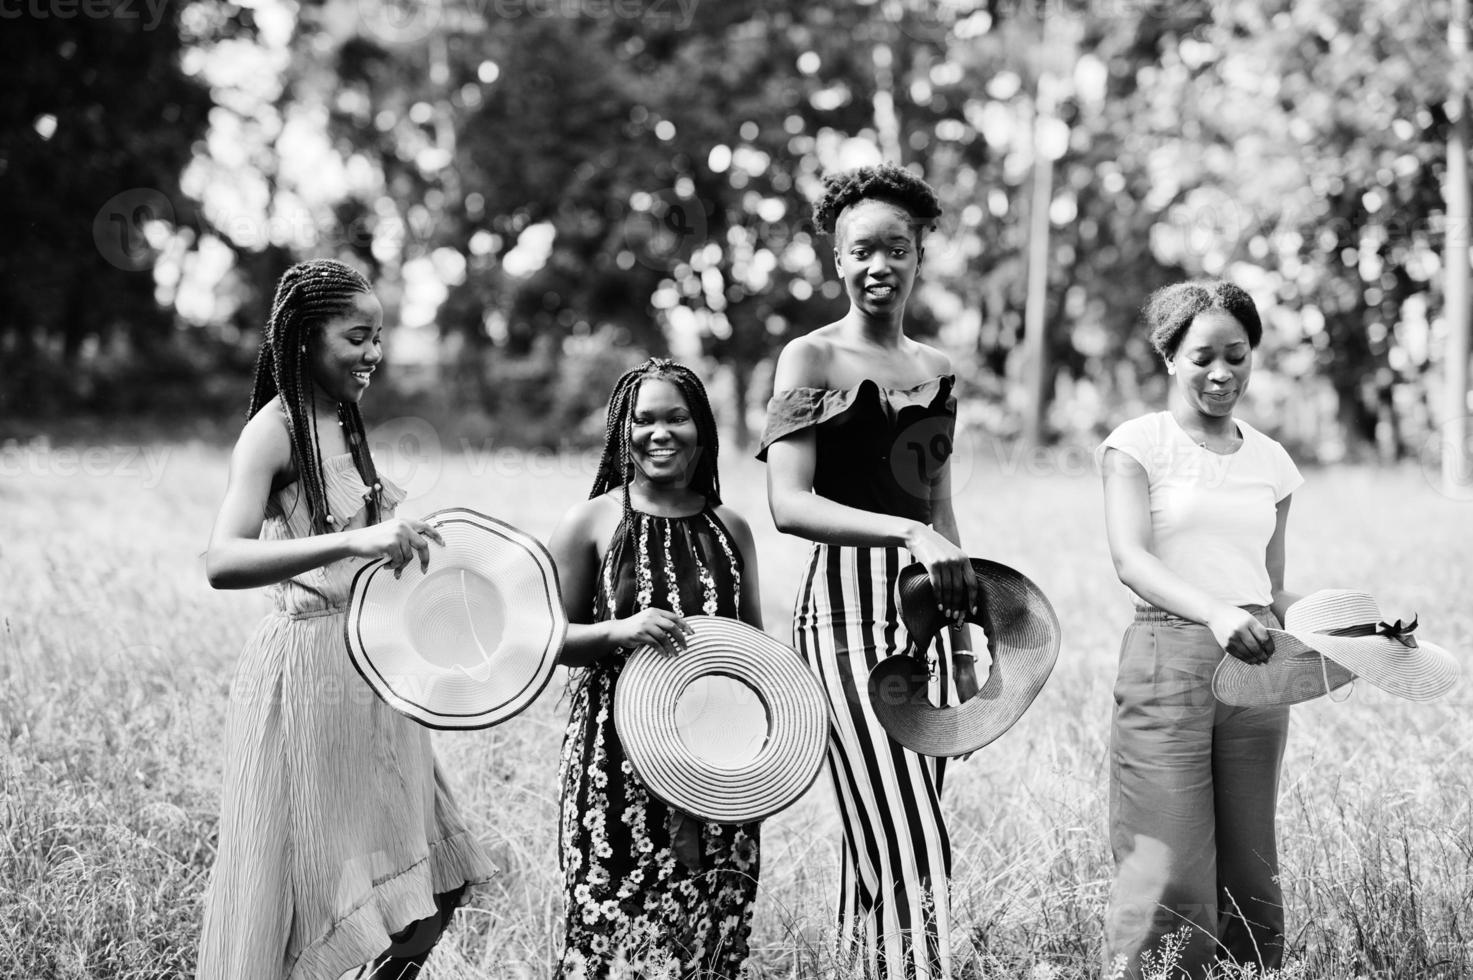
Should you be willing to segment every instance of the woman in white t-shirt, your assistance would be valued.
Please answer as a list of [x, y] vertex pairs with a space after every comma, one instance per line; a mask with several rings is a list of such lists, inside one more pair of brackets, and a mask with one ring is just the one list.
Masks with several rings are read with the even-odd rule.
[[1211, 689], [1212, 673], [1223, 655], [1261, 664], [1273, 653], [1269, 633], [1296, 597], [1284, 591], [1285, 537], [1291, 494], [1303, 480], [1283, 447], [1233, 414], [1250, 381], [1253, 351], [1263, 334], [1259, 315], [1245, 291], [1223, 281], [1193, 281], [1158, 290], [1145, 308], [1151, 341], [1175, 381], [1170, 409], [1127, 421], [1100, 446], [1109, 545], [1120, 580], [1133, 591], [1138, 611], [1122, 642], [1111, 743], [1110, 838], [1117, 869], [1106, 923], [1106, 976], [1140, 977], [1143, 959], [1170, 977], [1203, 977], [1214, 959], [1275, 969], [1283, 958], [1284, 920], [1275, 835], [1277, 784], [1288, 724], [1288, 707], [1242, 708], [1216, 702]]

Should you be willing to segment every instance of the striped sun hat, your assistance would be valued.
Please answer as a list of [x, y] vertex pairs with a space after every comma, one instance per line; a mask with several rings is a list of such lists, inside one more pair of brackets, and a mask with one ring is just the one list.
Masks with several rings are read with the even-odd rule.
[[654, 795], [676, 809], [713, 823], [736, 824], [763, 819], [793, 803], [813, 783], [822, 765], [828, 737], [829, 712], [816, 678], [796, 651], [748, 624], [729, 618], [699, 615], [683, 617], [692, 631], [685, 649], [674, 657], [648, 644], [632, 653], [615, 687], [614, 719], [619, 738], [636, 773]]
[[1448, 650], [1413, 636], [1418, 624], [1415, 615], [1408, 623], [1384, 621], [1377, 601], [1367, 593], [1350, 590], [1321, 590], [1301, 598], [1286, 611], [1284, 629], [1269, 629], [1275, 650], [1267, 662], [1254, 665], [1228, 655], [1218, 665], [1213, 678], [1213, 693], [1224, 703], [1240, 706], [1294, 705], [1328, 693], [1360, 677], [1391, 694], [1414, 701], [1428, 701], [1449, 692], [1461, 674], [1458, 659]]

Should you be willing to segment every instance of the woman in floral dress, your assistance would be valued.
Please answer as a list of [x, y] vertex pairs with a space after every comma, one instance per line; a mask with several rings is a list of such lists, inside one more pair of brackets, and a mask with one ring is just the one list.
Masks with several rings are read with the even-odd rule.
[[720, 502], [716, 427], [704, 388], [693, 372], [668, 360], [652, 359], [619, 380], [610, 401], [604, 451], [590, 498], [566, 514], [551, 543], [571, 624], [561, 662], [578, 671], [561, 762], [560, 860], [565, 884], [566, 940], [556, 975], [561, 980], [649, 979], [732, 980], [743, 976], [757, 883], [759, 824], [725, 825], [705, 822], [667, 806], [649, 792], [627, 759], [613, 722], [614, 692], [630, 651], [650, 643], [676, 656], [690, 631], [682, 616], [702, 614], [735, 618], [761, 628], [756, 561], [750, 529], [742, 518]]

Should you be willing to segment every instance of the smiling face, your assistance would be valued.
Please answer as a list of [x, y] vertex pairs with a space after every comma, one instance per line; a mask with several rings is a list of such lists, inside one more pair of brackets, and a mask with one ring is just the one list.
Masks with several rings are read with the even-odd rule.
[[314, 382], [327, 395], [340, 403], [358, 403], [369, 386], [372, 373], [382, 358], [382, 334], [384, 314], [380, 303], [370, 291], [355, 294], [349, 312], [326, 320], [313, 333], [308, 346], [309, 365]]
[[835, 252], [836, 265], [852, 304], [859, 311], [873, 317], [892, 317], [901, 313], [911, 292], [922, 255], [914, 220], [903, 208], [885, 201], [866, 199], [851, 206], [840, 215], [836, 229], [837, 242]]
[[697, 425], [684, 395], [674, 383], [657, 378], [648, 378], [640, 384], [631, 413], [630, 450], [637, 475], [642, 474], [650, 483], [683, 487], [689, 483], [701, 448]]
[[1173, 375], [1188, 407], [1205, 417], [1220, 418], [1229, 416], [1247, 388], [1252, 369], [1252, 349], [1247, 332], [1239, 320], [1222, 310], [1210, 309], [1198, 314], [1184, 332], [1175, 351], [1167, 362], [1168, 372]]

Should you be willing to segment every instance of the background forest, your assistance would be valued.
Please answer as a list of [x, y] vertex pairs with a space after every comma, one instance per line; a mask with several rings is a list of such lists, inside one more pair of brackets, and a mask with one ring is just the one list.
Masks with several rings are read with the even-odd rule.
[[761, 422], [773, 355], [783, 342], [843, 312], [827, 241], [815, 235], [807, 209], [824, 171], [887, 158], [917, 169], [940, 190], [947, 211], [929, 242], [911, 328], [948, 348], [960, 370], [965, 419], [990, 437], [1085, 443], [1165, 393], [1137, 319], [1150, 289], [1186, 275], [1227, 275], [1253, 292], [1269, 323], [1249, 412], [1308, 459], [1418, 457], [1443, 421], [1444, 251], [1468, 230], [1449, 226], [1445, 174], [1454, 95], [1470, 67], [1449, 49], [1449, 2], [1387, 0], [1095, 0], [885, 0], [827, 5], [770, 0], [187, 0], [28, 0], [0, 35], [0, 292], [0, 435], [27, 435], [62, 416], [236, 425], [275, 277], [300, 257], [345, 256], [368, 269], [389, 312], [388, 378], [396, 399], [376, 395], [375, 414], [429, 419], [442, 437], [475, 445], [568, 446], [594, 436], [609, 380], [650, 351], [700, 364], [739, 443]]

